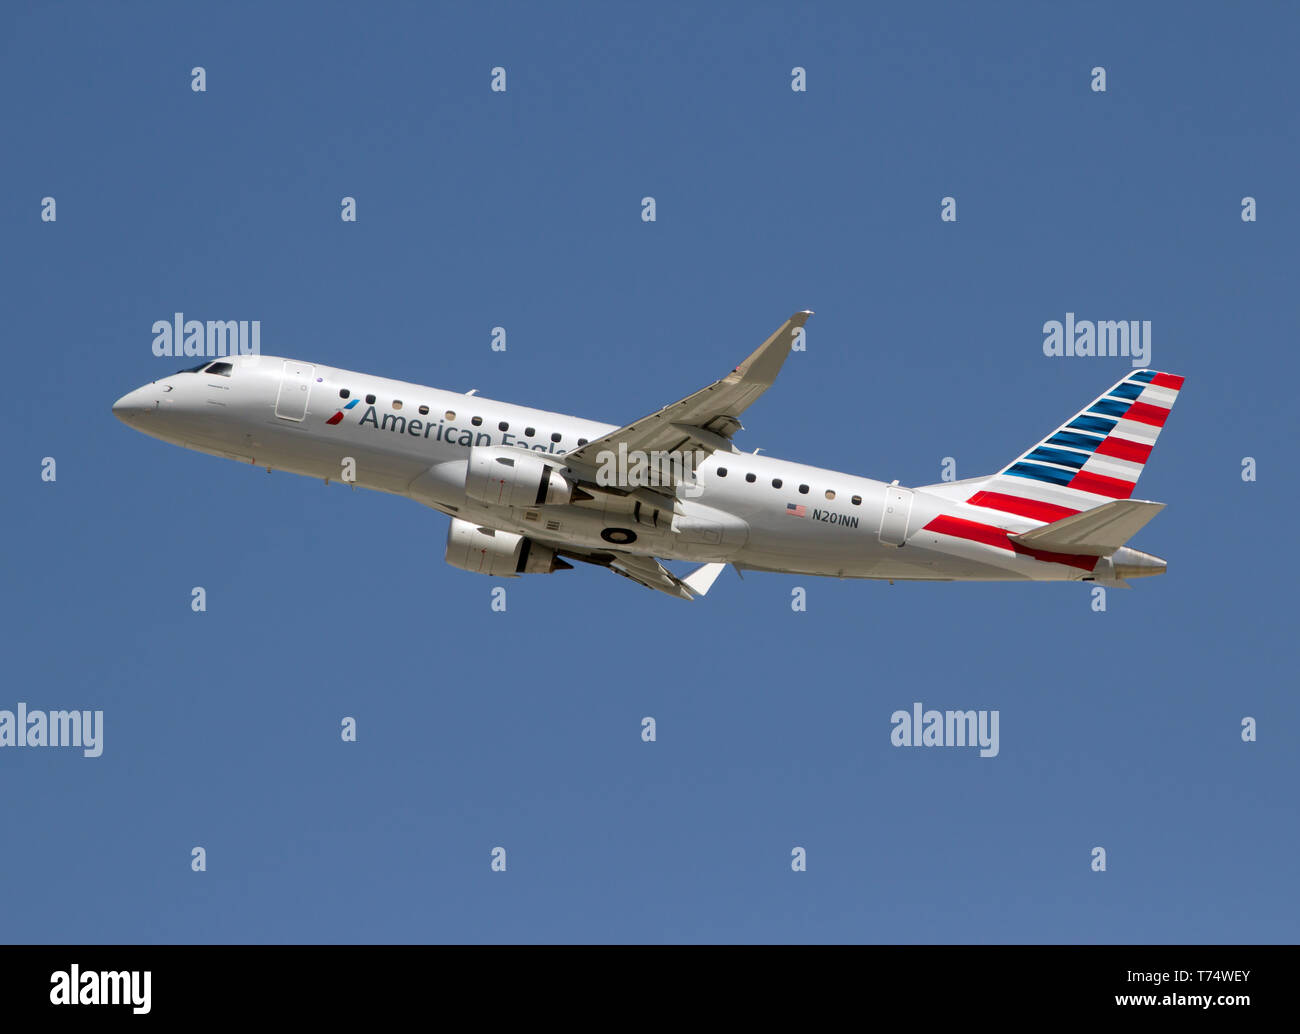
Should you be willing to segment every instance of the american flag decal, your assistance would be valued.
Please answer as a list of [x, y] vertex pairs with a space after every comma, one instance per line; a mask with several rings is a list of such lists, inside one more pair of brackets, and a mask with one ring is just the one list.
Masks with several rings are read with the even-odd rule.
[[796, 516], [801, 518], [806, 516], [806, 510], [804, 505], [790, 503], [792, 504], [787, 504], [786, 511], [787, 515]]

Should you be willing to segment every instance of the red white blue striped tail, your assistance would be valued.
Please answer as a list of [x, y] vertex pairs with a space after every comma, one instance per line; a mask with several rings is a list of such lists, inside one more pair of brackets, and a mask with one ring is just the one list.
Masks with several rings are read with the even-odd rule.
[[1184, 377], [1150, 370], [1137, 370], [1123, 379], [1070, 420], [988, 480], [967, 500], [969, 504], [1049, 523], [1117, 499], [1130, 499], [1139, 477], [1182, 386]]

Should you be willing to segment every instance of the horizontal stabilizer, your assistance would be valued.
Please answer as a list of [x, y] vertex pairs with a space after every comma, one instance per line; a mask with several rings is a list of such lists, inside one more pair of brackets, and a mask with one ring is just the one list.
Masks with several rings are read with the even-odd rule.
[[1061, 519], [1033, 530], [1009, 536], [1012, 541], [1036, 549], [1059, 553], [1106, 557], [1114, 553], [1164, 508], [1165, 504], [1140, 500], [1118, 499], [1099, 506]]

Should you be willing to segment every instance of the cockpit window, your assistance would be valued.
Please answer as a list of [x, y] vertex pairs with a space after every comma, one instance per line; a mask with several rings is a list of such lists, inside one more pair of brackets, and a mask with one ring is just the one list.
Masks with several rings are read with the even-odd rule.
[[230, 378], [233, 365], [227, 362], [214, 362], [204, 371], [211, 375], [219, 375]]
[[207, 360], [205, 362], [189, 368], [185, 368], [181, 370], [177, 371], [177, 373], [181, 373], [198, 372], [208, 365]]

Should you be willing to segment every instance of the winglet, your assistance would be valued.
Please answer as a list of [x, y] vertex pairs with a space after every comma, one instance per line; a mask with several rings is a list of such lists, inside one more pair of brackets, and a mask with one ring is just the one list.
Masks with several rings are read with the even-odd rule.
[[686, 585], [696, 599], [707, 594], [712, 585], [727, 564], [720, 562], [716, 562], [703, 565], [690, 574], [680, 580]]
[[804, 310], [794, 314], [770, 337], [739, 365], [726, 380], [733, 383], [745, 381], [766, 387], [771, 386], [790, 352], [795, 336], [813, 314], [812, 310]]

